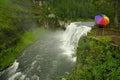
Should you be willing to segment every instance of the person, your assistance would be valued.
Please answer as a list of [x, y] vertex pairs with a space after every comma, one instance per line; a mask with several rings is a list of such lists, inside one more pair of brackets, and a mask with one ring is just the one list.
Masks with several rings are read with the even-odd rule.
[[103, 28], [105, 26], [99, 25], [98, 24], [98, 28]]
[[97, 30], [96, 35], [100, 36], [104, 36], [104, 26], [100, 25], [98, 25], [98, 29]]

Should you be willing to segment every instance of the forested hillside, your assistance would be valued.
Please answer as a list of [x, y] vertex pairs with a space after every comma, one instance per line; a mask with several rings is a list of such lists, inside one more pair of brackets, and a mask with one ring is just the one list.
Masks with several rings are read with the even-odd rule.
[[[94, 17], [95, 15], [103, 13], [104, 14], [108, 15], [112, 23], [112, 20], [113, 22], [116, 15], [118, 16], [116, 17], [120, 17], [118, 13], [119, 11], [120, 13], [120, 10], [118, 6], [119, 0], [114, 0], [116, 1], [110, 0], [96, 0], [98, 1], [94, 0], [54, 0], [56, 1], [52, 0], [33, 0], [33, 2], [35, 1], [38, 5], [38, 6], [42, 6], [40, 7], [38, 7], [38, 9], [39, 11], [41, 7], [42, 7], [43, 12], [47, 15], [52, 13], [55, 14], [58, 19], [65, 20], [73, 20], [82, 19], [80, 18], [85, 19], [90, 19], [88, 18], [94, 19]], [[40, 13], [37, 14], [40, 15]]]
[[27, 1], [21, 0], [0, 0], [0, 70], [6, 67], [15, 59], [17, 55], [20, 50], [15, 51], [16, 48], [18, 44], [21, 40], [23, 35], [27, 33], [25, 32], [31, 30], [34, 26], [33, 20], [31, 19], [31, 15], [29, 11], [30, 7], [31, 9], [30, 1], [28, 0]]
[[[0, 13], [0, 38], [1, 36], [0, 44], [1, 42], [0, 47], [1, 51], [3, 47], [4, 50], [4, 48], [6, 49], [10, 46], [14, 45], [15, 44], [19, 41], [20, 37], [20, 35], [24, 33], [26, 30], [30, 30], [32, 27], [32, 22], [33, 22], [30, 17], [31, 14], [28, 11], [29, 8], [27, 8], [31, 6], [29, 6], [25, 7], [26, 4], [25, 4], [25, 1], [21, 2], [20, 0], [17, 1], [13, 0], [12, 1], [6, 0], [2, 0], [4, 1], [0, 1], [0, 10], [1, 8]], [[26, 2], [28, 5], [29, 3], [30, 2]]]

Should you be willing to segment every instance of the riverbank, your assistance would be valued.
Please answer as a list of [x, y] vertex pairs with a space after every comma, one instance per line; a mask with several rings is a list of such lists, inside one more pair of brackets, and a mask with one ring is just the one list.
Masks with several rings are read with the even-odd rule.
[[[5, 69], [11, 65], [12, 65], [14, 61], [20, 54], [25, 48], [33, 43], [39, 38], [45, 34], [47, 32], [49, 32], [43, 28], [36, 28], [36, 29], [32, 31], [28, 31], [24, 33], [21, 37], [20, 41], [14, 46], [7, 49], [8, 50], [3, 50], [0, 54], [1, 54], [0, 57], [0, 71], [4, 70]], [[5, 55], [2, 55], [3, 54]]]
[[20, 42], [16, 44], [18, 45], [11, 47], [6, 50], [5, 50], [0, 53], [5, 55], [1, 55], [0, 58], [0, 71], [1, 71], [10, 66], [10, 64], [11, 66], [14, 61], [18, 56], [21, 52], [22, 50], [35, 41], [35, 38], [33, 33], [31, 32], [25, 32], [22, 36]]
[[82, 37], [79, 42], [79, 45], [77, 49], [77, 55], [76, 53], [77, 59], [76, 66], [73, 70], [71, 74], [72, 75], [66, 76], [65, 75], [66, 79], [67, 80], [119, 80], [120, 78], [120, 56], [119, 51], [120, 53], [120, 44], [114, 45], [112, 44], [113, 40], [111, 36], [90, 36], [96, 31], [94, 30], [90, 32], [88, 36]]

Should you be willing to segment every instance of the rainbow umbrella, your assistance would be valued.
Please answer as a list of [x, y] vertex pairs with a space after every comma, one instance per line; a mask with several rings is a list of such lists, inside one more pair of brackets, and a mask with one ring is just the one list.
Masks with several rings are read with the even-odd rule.
[[98, 14], [100, 15], [96, 15], [95, 18], [95, 22], [100, 25], [103, 26], [107, 26], [105, 25], [109, 24], [109, 19], [106, 15], [102, 14]]

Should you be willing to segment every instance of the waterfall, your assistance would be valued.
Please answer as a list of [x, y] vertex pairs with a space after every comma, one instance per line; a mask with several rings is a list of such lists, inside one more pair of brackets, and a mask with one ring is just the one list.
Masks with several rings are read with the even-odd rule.
[[[72, 56], [72, 60], [75, 61], [76, 61], [76, 57], [73, 57], [74, 54], [75, 56], [76, 50], [77, 46], [78, 48], [78, 43], [80, 38], [85, 35], [87, 35], [87, 34], [91, 29], [92, 28], [89, 26], [87, 26], [81, 22], [74, 22], [69, 25], [68, 26], [66, 29], [65, 33], [63, 35], [63, 43], [61, 48], [65, 51], [63, 53], [67, 55], [71, 58]], [[92, 25], [93, 25], [92, 23], [91, 27]]]
[[[15, 61], [12, 66], [11, 66], [2, 72], [0, 72], [0, 80], [36, 80], [60, 80], [55, 78], [59, 75], [69, 74], [67, 75], [69, 75], [76, 62], [76, 57], [74, 57], [74, 56], [76, 52], [76, 48], [77, 50], [79, 40], [82, 36], [87, 35], [87, 34], [91, 29], [90, 25], [91, 26], [95, 24], [93, 23], [88, 23], [78, 22], [74, 22], [67, 26], [66, 31], [58, 31], [49, 33], [46, 35], [42, 37], [37, 41], [33, 44], [24, 50], [21, 56], [15, 60]], [[65, 78], [61, 79], [63, 80]]]

